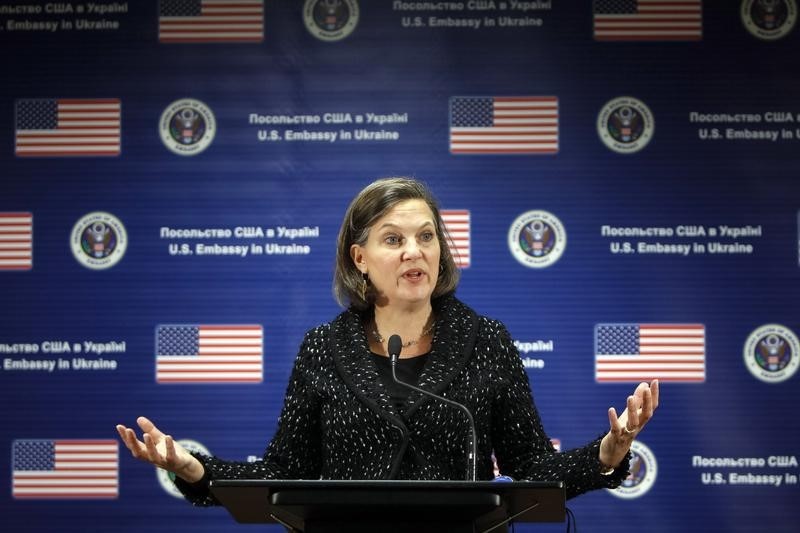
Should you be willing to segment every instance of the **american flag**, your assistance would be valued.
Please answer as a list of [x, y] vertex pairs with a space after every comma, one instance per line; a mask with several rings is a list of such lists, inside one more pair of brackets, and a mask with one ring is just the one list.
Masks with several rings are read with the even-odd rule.
[[449, 243], [453, 257], [457, 267], [462, 268], [468, 268], [470, 265], [470, 212], [467, 210], [446, 210], [442, 209], [440, 213], [450, 239]]
[[156, 334], [156, 382], [161, 383], [204, 383], [261, 382], [263, 378], [263, 328], [259, 325], [159, 325]]
[[23, 99], [16, 102], [15, 152], [17, 156], [37, 157], [46, 156], [116, 156], [120, 154], [121, 102], [117, 99]]
[[662, 381], [695, 382], [705, 381], [705, 326], [701, 324], [597, 324], [595, 328], [595, 379], [599, 382], [634, 382], [647, 381], [657, 378]]
[[117, 498], [119, 481], [118, 470], [118, 445], [116, 440], [14, 440], [12, 448], [13, 473], [12, 478], [12, 494], [14, 498], [51, 499], [74, 498], [96, 499]]
[[450, 152], [454, 154], [523, 154], [556, 153], [558, 149], [558, 99], [554, 97], [532, 97], [452, 97], [450, 103]]
[[0, 214], [0, 270], [30, 270], [32, 266], [32, 257], [33, 225], [31, 213], [16, 213], [6, 212]]
[[702, 0], [595, 0], [593, 8], [594, 18], [594, 36], [596, 40], [619, 40], [624, 41], [647, 40], [674, 40], [685, 41], [700, 40], [702, 36]]
[[159, 8], [159, 41], [163, 43], [232, 42], [263, 42], [263, 0], [161, 0]]

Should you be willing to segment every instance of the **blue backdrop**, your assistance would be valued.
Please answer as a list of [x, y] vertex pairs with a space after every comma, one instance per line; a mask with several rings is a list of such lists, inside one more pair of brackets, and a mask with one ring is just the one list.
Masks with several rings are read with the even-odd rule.
[[[446, 212], [464, 267], [458, 295], [480, 313], [502, 320], [518, 342], [545, 427], [563, 450], [581, 445], [607, 430], [607, 407], [620, 409], [640, 378], [662, 378], [662, 406], [635, 446], [634, 472], [621, 489], [596, 491], [569, 502], [583, 531], [605, 532], [631, 526], [649, 531], [793, 531], [798, 521], [798, 378], [800, 271], [800, 118], [796, 0], [734, 1], [457, 2], [276, 0], [26, 3], [2, 0], [0, 6], [4, 69], [0, 93], [0, 287], [2, 292], [0, 472], [8, 481], [0, 506], [7, 531], [240, 531], [224, 509], [196, 509], [175, 497], [168, 481], [118, 446], [114, 426], [145, 414], [188, 446], [238, 461], [259, 458], [274, 431], [291, 365], [304, 332], [339, 313], [330, 291], [336, 234], [346, 206], [357, 191], [376, 177], [407, 174], [427, 181]], [[189, 338], [177, 349], [165, 340], [169, 326]], [[561, 523], [516, 530], [561, 531]]]

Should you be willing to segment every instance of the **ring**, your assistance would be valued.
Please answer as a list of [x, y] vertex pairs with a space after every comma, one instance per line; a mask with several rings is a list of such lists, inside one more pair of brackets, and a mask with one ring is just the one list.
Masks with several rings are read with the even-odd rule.
[[629, 429], [626, 425], [623, 429], [623, 433], [626, 434], [634, 434], [636, 433], [636, 429]]

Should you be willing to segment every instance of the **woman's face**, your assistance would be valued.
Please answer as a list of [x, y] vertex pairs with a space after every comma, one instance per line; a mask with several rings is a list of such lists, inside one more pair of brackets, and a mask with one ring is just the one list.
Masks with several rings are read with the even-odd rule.
[[370, 228], [367, 242], [363, 245], [351, 245], [351, 256], [357, 268], [368, 276], [377, 294], [376, 305], [381, 306], [393, 305], [406, 306], [429, 301], [438, 280], [440, 248], [433, 214], [424, 200], [405, 200], [395, 205]]

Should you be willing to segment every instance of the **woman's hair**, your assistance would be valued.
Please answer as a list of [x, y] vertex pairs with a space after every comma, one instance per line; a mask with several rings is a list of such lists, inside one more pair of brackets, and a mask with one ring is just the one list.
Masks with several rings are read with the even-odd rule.
[[362, 190], [352, 201], [347, 210], [338, 235], [336, 261], [333, 283], [334, 296], [339, 304], [345, 307], [349, 305], [361, 310], [367, 309], [374, 304], [375, 295], [370, 283], [364, 299], [361, 294], [364, 277], [362, 273], [355, 265], [350, 253], [351, 246], [355, 244], [362, 246], [366, 244], [371, 226], [397, 204], [409, 200], [423, 200], [428, 206], [433, 214], [437, 238], [440, 246], [439, 275], [432, 296], [434, 298], [454, 291], [458, 283], [460, 273], [455, 263], [448, 244], [449, 238], [440, 214], [437, 203], [429, 189], [421, 181], [404, 177], [391, 177], [374, 181]]

